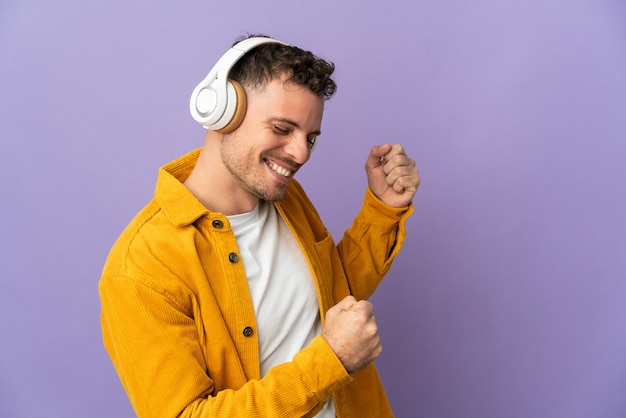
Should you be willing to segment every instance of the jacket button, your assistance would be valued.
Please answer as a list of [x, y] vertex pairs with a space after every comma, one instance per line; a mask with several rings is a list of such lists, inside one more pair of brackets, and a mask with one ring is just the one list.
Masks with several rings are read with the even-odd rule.
[[248, 326], [243, 329], [243, 332], [242, 332], [245, 337], [251, 337], [254, 333], [253, 329], [250, 327]]
[[221, 220], [217, 219], [216, 219], [212, 221], [212, 226], [217, 229], [221, 229], [223, 226], [223, 222]]
[[229, 252], [228, 258], [231, 263], [236, 263], [238, 260], [238, 255], [236, 253], [232, 252], [230, 254]]

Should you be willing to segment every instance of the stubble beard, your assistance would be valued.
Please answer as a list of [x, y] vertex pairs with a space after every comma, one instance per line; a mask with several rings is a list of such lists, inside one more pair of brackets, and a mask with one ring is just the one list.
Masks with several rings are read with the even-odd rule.
[[271, 203], [279, 201], [283, 198], [286, 192], [287, 184], [276, 182], [269, 184], [261, 176], [256, 174], [259, 166], [264, 163], [263, 156], [257, 157], [252, 149], [246, 149], [238, 144], [236, 137], [232, 135], [226, 135], [221, 139], [220, 150], [223, 163], [237, 183], [239, 184], [243, 191], [250, 195]]

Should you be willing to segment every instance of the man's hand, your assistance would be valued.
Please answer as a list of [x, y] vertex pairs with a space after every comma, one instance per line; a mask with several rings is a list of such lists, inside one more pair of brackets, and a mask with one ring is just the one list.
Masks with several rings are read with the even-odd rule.
[[348, 372], [352, 373], [362, 369], [380, 355], [382, 348], [375, 318], [373, 314], [373, 308], [371, 303], [364, 300], [358, 301], [352, 296], [348, 296], [327, 311], [325, 323], [322, 335], [336, 354]]
[[415, 161], [407, 156], [402, 146], [398, 144], [393, 145], [387, 144], [377, 146], [373, 146], [365, 165], [369, 186], [373, 193], [381, 200], [388, 205], [397, 208], [406, 206], [410, 203], [420, 183], [419, 173], [415, 166]]

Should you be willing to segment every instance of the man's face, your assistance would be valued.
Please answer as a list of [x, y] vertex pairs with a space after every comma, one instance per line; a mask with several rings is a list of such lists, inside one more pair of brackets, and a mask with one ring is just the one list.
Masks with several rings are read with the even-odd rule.
[[278, 201], [284, 196], [288, 183], [298, 169], [309, 159], [311, 143], [320, 133], [324, 102], [323, 98], [311, 92], [307, 87], [290, 82], [285, 83], [282, 77], [269, 83], [263, 91], [249, 94], [246, 114], [241, 126], [231, 134], [224, 136], [221, 142], [221, 155], [224, 164], [242, 190], [253, 197], [269, 201]]

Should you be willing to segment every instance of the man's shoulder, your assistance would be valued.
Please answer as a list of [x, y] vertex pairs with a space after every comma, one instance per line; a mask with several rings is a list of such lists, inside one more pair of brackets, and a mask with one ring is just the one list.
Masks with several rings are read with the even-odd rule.
[[164, 240], [166, 236], [171, 235], [171, 231], [172, 227], [171, 223], [166, 221], [160, 208], [153, 199], [144, 208], [139, 211], [123, 230], [113, 245], [108, 255], [104, 268], [104, 275], [121, 276], [125, 276], [129, 274], [128, 272], [137, 261], [138, 255], [145, 255], [151, 252], [151, 247], [159, 246], [158, 241]]

